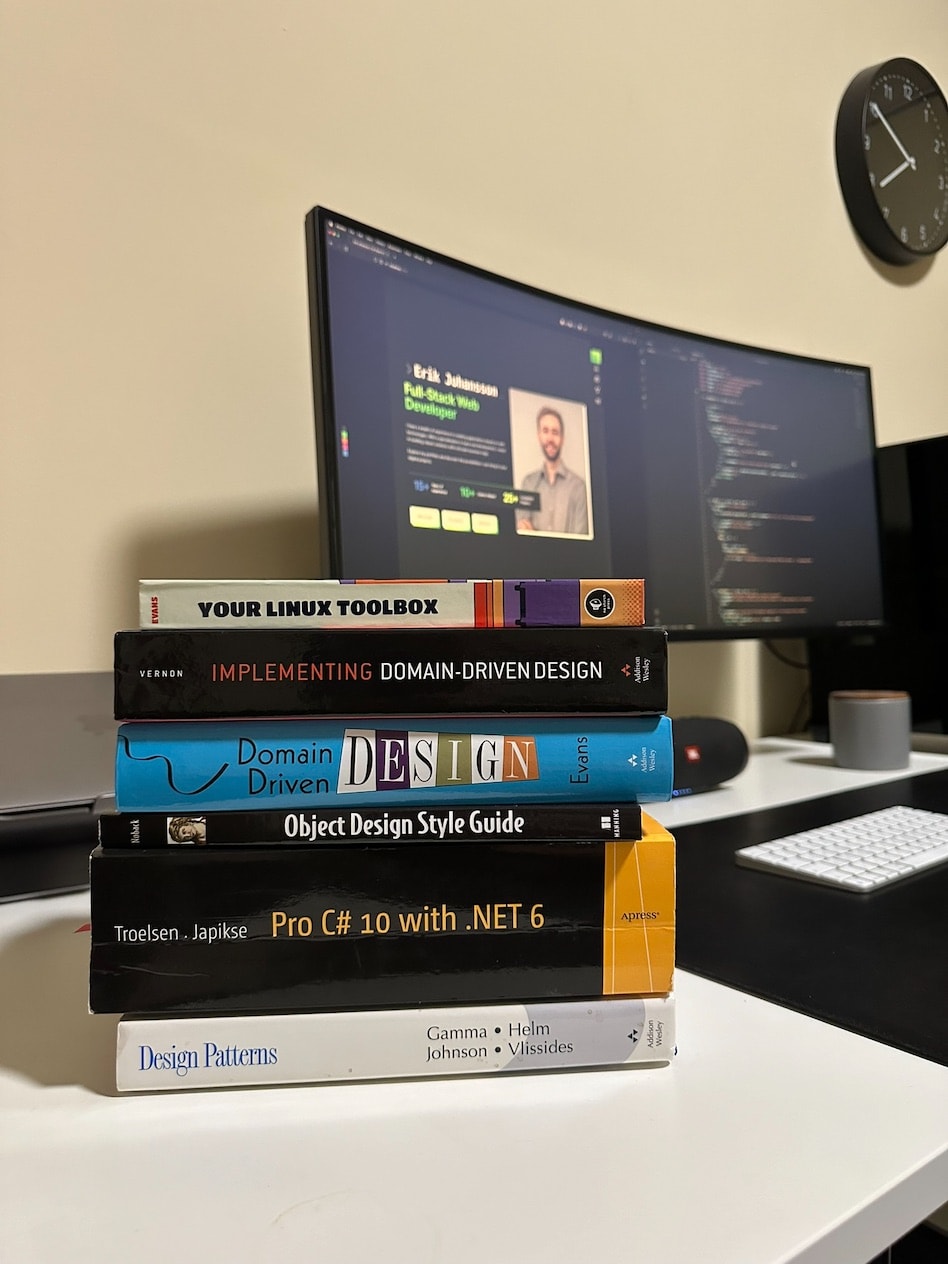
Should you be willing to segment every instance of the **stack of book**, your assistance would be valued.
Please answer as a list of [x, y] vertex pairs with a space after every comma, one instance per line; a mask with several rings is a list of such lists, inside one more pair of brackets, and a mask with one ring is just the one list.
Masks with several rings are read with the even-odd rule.
[[675, 858], [673, 837], [640, 806], [670, 799], [674, 779], [665, 633], [645, 625], [642, 581], [490, 580], [431, 582], [142, 581], [141, 627], [115, 636], [116, 813], [103, 817], [91, 867], [90, 1010], [118, 1014], [117, 1088], [126, 1091], [668, 1062], [674, 1049]]

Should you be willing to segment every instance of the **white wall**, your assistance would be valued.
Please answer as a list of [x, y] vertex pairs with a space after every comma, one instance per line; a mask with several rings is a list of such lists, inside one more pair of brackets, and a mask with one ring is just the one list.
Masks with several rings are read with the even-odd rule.
[[[143, 574], [315, 574], [315, 479], [302, 220], [316, 202], [488, 268], [601, 306], [705, 332], [873, 366], [880, 442], [946, 431], [948, 256], [906, 271], [875, 264], [856, 243], [836, 187], [832, 131], [839, 97], [855, 71], [892, 55], [914, 56], [948, 84], [948, 27], [943, 0], [794, 0], [571, 1], [555, 0], [362, 0], [0, 0], [0, 174], [3, 184], [0, 291], [0, 673], [107, 669], [112, 630], [135, 623], [135, 582]], [[803, 679], [749, 645], [673, 647], [673, 710], [728, 715], [753, 733], [790, 725]]]

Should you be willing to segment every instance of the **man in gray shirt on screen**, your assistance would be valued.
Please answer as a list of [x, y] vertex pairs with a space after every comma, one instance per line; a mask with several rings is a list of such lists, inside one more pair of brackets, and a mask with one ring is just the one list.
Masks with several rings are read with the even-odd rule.
[[517, 512], [517, 532], [535, 531], [574, 535], [588, 535], [588, 514], [586, 486], [584, 480], [567, 468], [561, 458], [564, 436], [564, 424], [561, 414], [550, 406], [543, 406], [537, 416], [537, 432], [543, 457], [543, 466], [525, 476], [522, 481], [522, 490], [537, 491], [540, 497], [540, 509], [528, 512]]

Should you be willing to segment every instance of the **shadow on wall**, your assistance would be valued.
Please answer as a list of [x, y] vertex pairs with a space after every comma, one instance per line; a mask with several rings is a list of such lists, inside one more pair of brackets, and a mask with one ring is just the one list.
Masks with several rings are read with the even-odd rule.
[[137, 622], [137, 585], [141, 578], [230, 578], [275, 579], [319, 577], [319, 516], [315, 507], [272, 514], [249, 514], [243, 511], [221, 512], [212, 516], [198, 511], [171, 524], [166, 520], [143, 523], [125, 539], [119, 554], [118, 590], [131, 595], [128, 616]]
[[739, 726], [748, 739], [799, 732], [805, 725], [808, 714], [809, 683], [804, 644], [796, 641], [781, 642], [781, 658], [776, 658], [761, 641], [725, 641], [673, 643], [669, 648], [669, 709], [671, 714], [708, 716], [726, 719]]

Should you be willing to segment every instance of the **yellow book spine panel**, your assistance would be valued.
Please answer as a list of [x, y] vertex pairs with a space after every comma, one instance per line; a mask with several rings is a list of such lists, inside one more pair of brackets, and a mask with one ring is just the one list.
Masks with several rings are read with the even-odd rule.
[[643, 812], [643, 837], [636, 841], [618, 841], [607, 844], [604, 892], [603, 995], [663, 993], [672, 988], [675, 954], [675, 842], [671, 833]]

